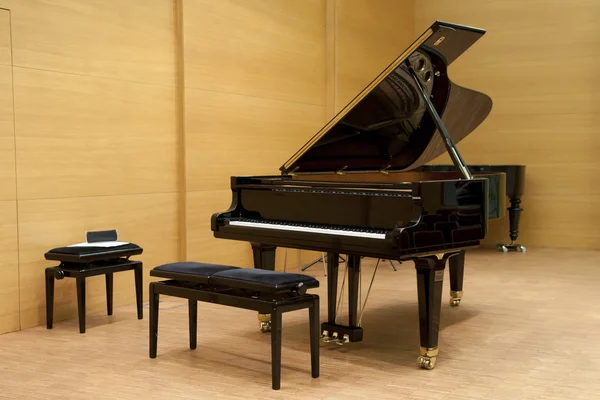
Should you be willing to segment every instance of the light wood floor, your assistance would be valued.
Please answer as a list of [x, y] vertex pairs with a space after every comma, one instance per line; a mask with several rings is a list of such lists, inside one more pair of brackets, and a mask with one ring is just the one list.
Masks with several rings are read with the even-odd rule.
[[[600, 287], [600, 252], [547, 250], [531, 248], [526, 254], [479, 251], [467, 254], [464, 301], [457, 309], [447, 305], [449, 290], [446, 277], [438, 362], [435, 371], [417, 369], [416, 358], [419, 348], [415, 274], [412, 262], [404, 263], [396, 273], [386, 264], [380, 265], [363, 322], [365, 341], [341, 347], [335, 344], [321, 344], [321, 378], [310, 378], [307, 314], [305, 310], [284, 315], [282, 386], [278, 393], [270, 389], [270, 336], [258, 332], [255, 312], [199, 303], [198, 349], [188, 350], [187, 306], [178, 299], [165, 298], [160, 307], [158, 359], [148, 359], [148, 309], [142, 321], [136, 320], [134, 306], [115, 310], [115, 316], [88, 315], [88, 333], [79, 335], [76, 320], [59, 323], [50, 331], [40, 327], [0, 336], [0, 399], [196, 399], [231, 398], [282, 399], [317, 398], [364, 399], [600, 399], [600, 300], [595, 295]], [[374, 263], [369, 259], [363, 275], [363, 296], [366, 291]], [[320, 264], [307, 271], [319, 277], [324, 277]], [[323, 281], [321, 317], [326, 311], [325, 285]]]

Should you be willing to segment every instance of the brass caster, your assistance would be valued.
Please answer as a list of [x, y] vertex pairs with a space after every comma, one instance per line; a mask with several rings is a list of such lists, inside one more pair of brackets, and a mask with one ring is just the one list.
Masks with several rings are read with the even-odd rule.
[[424, 369], [431, 370], [435, 367], [437, 357], [439, 350], [438, 348], [426, 348], [420, 347], [420, 355], [417, 360], [419, 367]]
[[462, 298], [463, 291], [450, 291], [450, 297], [449, 304], [452, 306], [457, 306], [459, 305]]
[[520, 252], [525, 253], [526, 251], [526, 247], [521, 245], [519, 245], [518, 247], [517, 245], [517, 250]]
[[271, 332], [271, 321], [267, 321], [269, 322], [260, 322], [260, 330], [264, 333]]
[[427, 370], [431, 370], [434, 369], [437, 357], [428, 357], [420, 356], [417, 361], [419, 365], [419, 367]]
[[260, 329], [263, 333], [270, 332], [271, 332], [271, 314], [258, 314], [259, 325]]

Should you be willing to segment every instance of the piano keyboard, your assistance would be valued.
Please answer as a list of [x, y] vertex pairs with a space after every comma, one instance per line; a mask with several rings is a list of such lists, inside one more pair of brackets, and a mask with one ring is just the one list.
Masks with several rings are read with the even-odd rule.
[[230, 220], [228, 225], [256, 228], [261, 228], [275, 230], [301, 232], [316, 233], [329, 235], [346, 236], [385, 240], [385, 233], [379, 233], [371, 231], [361, 230], [354, 230], [347, 228], [324, 228], [321, 226], [317, 226], [305, 224], [289, 224], [278, 222], [272, 222], [244, 219], [246, 220]]

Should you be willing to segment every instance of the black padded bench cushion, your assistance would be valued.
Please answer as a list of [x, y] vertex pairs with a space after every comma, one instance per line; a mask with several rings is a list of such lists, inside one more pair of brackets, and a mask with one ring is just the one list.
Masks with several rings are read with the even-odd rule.
[[249, 268], [241, 268], [233, 266], [194, 262], [176, 262], [157, 266], [150, 271], [150, 275], [178, 281], [182, 281], [223, 286], [240, 289], [255, 290], [261, 292], [275, 293], [296, 288], [301, 284], [307, 289], [319, 287], [319, 281], [313, 277], [307, 275]]
[[150, 275], [169, 279], [180, 280], [198, 283], [209, 283], [209, 277], [215, 273], [233, 269], [239, 269], [239, 267], [215, 264], [194, 262], [175, 262], [155, 267], [150, 273]]
[[218, 285], [222, 285], [230, 287], [268, 292], [274, 293], [279, 291], [283, 291], [295, 288], [301, 284], [308, 288], [315, 288], [319, 286], [319, 281], [315, 278], [311, 276], [301, 274], [281, 272], [251, 268], [240, 268], [227, 270], [215, 273], [209, 278], [209, 283]]
[[88, 246], [63, 247], [55, 248], [45, 253], [45, 258], [48, 260], [53, 260], [57, 261], [81, 263], [101, 260], [105, 260], [141, 254], [144, 249], [133, 243], [128, 243], [123, 245], [112, 247]]

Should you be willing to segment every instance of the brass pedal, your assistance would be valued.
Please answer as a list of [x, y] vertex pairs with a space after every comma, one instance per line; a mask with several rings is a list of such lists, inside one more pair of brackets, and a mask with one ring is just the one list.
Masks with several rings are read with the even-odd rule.
[[344, 334], [343, 338], [338, 340], [337, 341], [336, 343], [341, 346], [343, 346], [345, 344], [350, 342], [350, 339], [348, 334]]
[[[331, 337], [329, 336], [323, 337], [323, 342], [327, 343], [332, 342], [337, 342], [338, 340], [338, 333], [334, 331]], [[328, 331], [323, 331], [326, 332]]]

